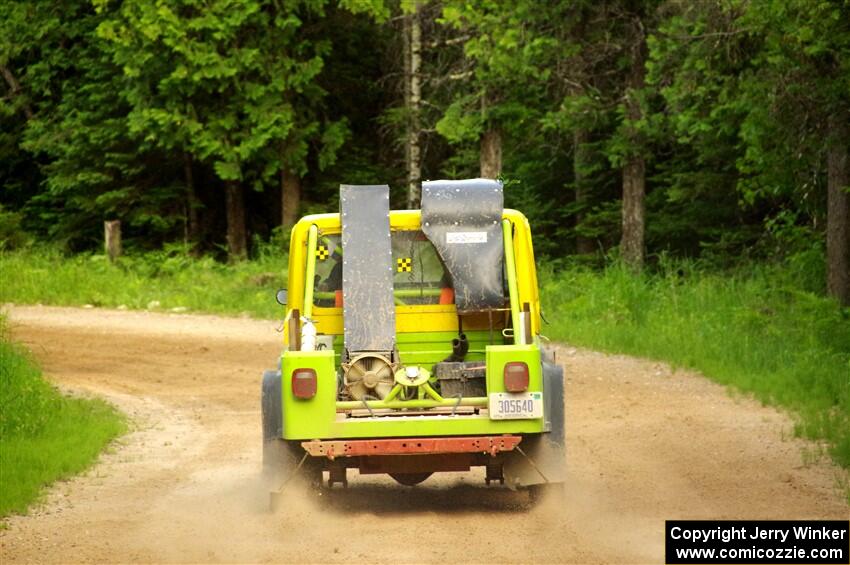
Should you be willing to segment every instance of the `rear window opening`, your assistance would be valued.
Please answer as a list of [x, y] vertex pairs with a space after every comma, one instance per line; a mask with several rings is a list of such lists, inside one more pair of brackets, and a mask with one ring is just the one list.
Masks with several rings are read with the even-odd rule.
[[[420, 230], [407, 230], [405, 231], [393, 231], [391, 235], [394, 297], [396, 306], [413, 305], [454, 304], [454, 294], [451, 279], [434, 246]], [[342, 264], [343, 252], [340, 234], [320, 235], [316, 253], [316, 272], [314, 284], [314, 305], [320, 307], [342, 307]]]

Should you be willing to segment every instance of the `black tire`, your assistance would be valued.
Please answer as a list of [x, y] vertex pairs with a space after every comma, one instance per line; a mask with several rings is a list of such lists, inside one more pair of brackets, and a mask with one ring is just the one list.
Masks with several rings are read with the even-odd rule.
[[532, 505], [536, 506], [546, 501], [547, 504], [551, 504], [558, 508], [563, 508], [566, 504], [566, 484], [561, 482], [547, 483], [528, 486], [529, 500]]
[[[283, 439], [282, 391], [281, 371], [265, 371], [263, 375], [261, 401], [261, 411], [263, 442], [263, 475], [271, 490], [277, 490], [292, 477], [304, 457], [305, 452], [298, 441], [290, 441]], [[308, 456], [297, 473], [308, 484], [316, 487], [321, 486], [322, 480], [323, 460]]]
[[399, 483], [406, 486], [414, 486], [424, 481], [432, 475], [432, 472], [421, 472], [419, 473], [389, 473], [390, 476]]

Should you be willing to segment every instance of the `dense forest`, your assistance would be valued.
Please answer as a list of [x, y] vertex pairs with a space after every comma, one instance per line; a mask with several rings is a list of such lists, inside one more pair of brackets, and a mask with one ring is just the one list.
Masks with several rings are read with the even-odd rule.
[[850, 0], [577, 0], [560, 2], [471, 0], [5, 0], [0, 5], [0, 244], [8, 249], [35, 238], [76, 252], [102, 246], [103, 220], [122, 220], [126, 247], [146, 250], [181, 241], [196, 253], [240, 260], [269, 238], [285, 241], [287, 229], [301, 214], [335, 209], [339, 183], [390, 183], [395, 207], [416, 207], [421, 179], [497, 177], [505, 182], [507, 205], [523, 210], [532, 222], [538, 252], [552, 260], [594, 262], [614, 256], [637, 271], [667, 256], [691, 258], [721, 269], [749, 261], [797, 261], [818, 274], [818, 290], [850, 304]]

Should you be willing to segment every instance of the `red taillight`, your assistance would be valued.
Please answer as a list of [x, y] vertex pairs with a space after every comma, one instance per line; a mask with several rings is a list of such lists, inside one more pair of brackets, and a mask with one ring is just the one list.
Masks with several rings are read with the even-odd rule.
[[293, 394], [296, 398], [309, 399], [315, 396], [317, 389], [317, 375], [315, 370], [310, 368], [301, 368], [293, 370], [292, 377], [292, 390]]
[[526, 362], [508, 362], [504, 368], [504, 381], [505, 389], [509, 392], [522, 392], [528, 390], [529, 380], [529, 371]]

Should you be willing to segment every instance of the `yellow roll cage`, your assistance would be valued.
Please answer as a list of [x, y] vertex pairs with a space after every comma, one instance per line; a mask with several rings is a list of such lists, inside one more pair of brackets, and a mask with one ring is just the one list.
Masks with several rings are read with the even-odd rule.
[[[531, 336], [537, 336], [540, 330], [540, 308], [537, 279], [529, 223], [524, 214], [512, 209], [504, 209], [503, 214], [503, 225], [512, 228], [512, 249], [514, 258], [516, 287], [511, 293], [517, 296], [516, 304], [512, 304], [514, 318], [517, 310], [528, 310], [530, 314]], [[316, 236], [339, 234], [341, 230], [339, 213], [306, 215], [292, 228], [289, 261], [287, 310], [304, 307], [306, 272], [313, 264], [307, 260], [308, 241], [312, 239], [314, 249]], [[426, 305], [396, 305], [396, 333], [456, 331], [458, 327], [457, 311], [454, 304], [430, 304]], [[311, 309], [306, 313], [316, 325], [318, 333], [338, 335], [343, 333], [342, 308], [311, 305]], [[419, 210], [396, 210], [390, 212], [390, 231], [412, 231], [421, 229], [421, 214]], [[472, 316], [469, 320], [465, 317], [464, 328], [487, 328], [488, 318], [485, 314]], [[505, 308], [505, 316], [511, 316], [511, 308]], [[514, 277], [508, 277], [511, 284]], [[306, 293], [311, 294], [311, 289], [307, 289]], [[506, 249], [506, 257], [511, 249]]]

